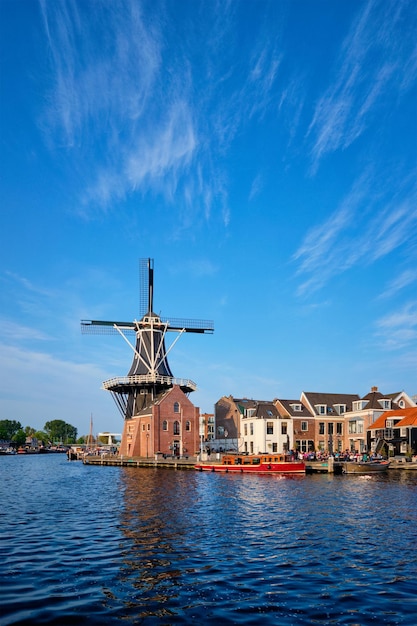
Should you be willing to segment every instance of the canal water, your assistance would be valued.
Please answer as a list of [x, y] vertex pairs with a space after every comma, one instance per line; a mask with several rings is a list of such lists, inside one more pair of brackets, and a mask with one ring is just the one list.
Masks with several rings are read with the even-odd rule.
[[69, 462], [63, 454], [0, 457], [0, 519], [1, 547], [0, 570], [0, 624], [73, 624], [104, 625], [108, 624], [295, 625], [392, 625], [417, 623], [417, 472], [394, 470], [378, 477], [321, 475], [288, 477], [220, 474], [185, 471], [86, 466], [79, 462]]

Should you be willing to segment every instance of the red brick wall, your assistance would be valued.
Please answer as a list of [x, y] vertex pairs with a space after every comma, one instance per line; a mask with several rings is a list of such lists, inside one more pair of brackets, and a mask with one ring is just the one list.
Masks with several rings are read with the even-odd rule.
[[[157, 452], [169, 455], [175, 453], [179, 455], [181, 450], [181, 439], [183, 455], [193, 455], [199, 449], [199, 410], [181, 390], [178, 386], [174, 386], [158, 403], [150, 407], [150, 415], [134, 417], [125, 421], [120, 450], [120, 454], [127, 456], [151, 457]], [[179, 434], [174, 434], [174, 421], [179, 422]], [[178, 402], [178, 412], [174, 411], [174, 404]], [[167, 430], [162, 429], [165, 420], [167, 424]], [[187, 421], [190, 425], [187, 431]]]

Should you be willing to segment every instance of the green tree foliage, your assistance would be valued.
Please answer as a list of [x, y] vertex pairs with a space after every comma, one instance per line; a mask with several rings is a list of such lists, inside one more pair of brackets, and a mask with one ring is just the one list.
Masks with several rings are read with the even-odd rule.
[[24, 430], [23, 429], [19, 429], [13, 436], [11, 440], [15, 442], [19, 445], [23, 445], [26, 441], [26, 434]]
[[61, 442], [65, 444], [75, 443], [77, 436], [77, 429], [71, 425], [62, 420], [53, 420], [45, 423], [44, 428], [51, 442]]
[[39, 441], [37, 442], [46, 446], [48, 444], [49, 438], [47, 433], [43, 431], [36, 431], [33, 433], [33, 437], [34, 437]]
[[22, 429], [22, 425], [17, 421], [13, 420], [9, 420], [0, 420], [0, 439], [8, 441], [12, 440], [13, 436], [20, 430]]

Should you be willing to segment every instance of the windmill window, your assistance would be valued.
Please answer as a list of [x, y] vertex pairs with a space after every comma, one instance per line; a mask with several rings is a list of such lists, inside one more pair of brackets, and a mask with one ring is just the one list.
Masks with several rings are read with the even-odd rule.
[[187, 420], [186, 423], [186, 431], [191, 431], [191, 422]]
[[177, 402], [175, 402], [173, 407], [174, 413], [179, 413], [179, 403]]
[[173, 434], [175, 435], [179, 435], [180, 433], [180, 425], [179, 421], [175, 421], [173, 425]]
[[168, 424], [167, 420], [164, 420], [162, 425], [162, 429], [163, 431], [167, 431], [168, 429]]

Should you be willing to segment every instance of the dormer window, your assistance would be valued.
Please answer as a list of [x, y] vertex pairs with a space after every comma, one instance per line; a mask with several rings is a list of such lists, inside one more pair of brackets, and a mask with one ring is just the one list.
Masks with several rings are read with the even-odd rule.
[[378, 401], [381, 405], [383, 409], [387, 410], [391, 409], [391, 400], [389, 399], [382, 399]]
[[253, 417], [256, 413], [256, 409], [252, 408], [248, 409], [246, 409], [245, 414], [246, 417]]
[[317, 413], [321, 415], [325, 415], [326, 414], [327, 406], [325, 405], [316, 405]]
[[300, 404], [290, 404], [290, 405], [294, 412], [297, 411], [297, 412], [301, 412], [302, 410], [302, 405]]
[[400, 408], [405, 408], [405, 401], [402, 399], [401, 399], [398, 404], [399, 404]]
[[359, 401], [357, 401], [353, 402], [353, 411], [359, 411], [363, 410], [367, 403], [367, 401], [361, 400]]
[[335, 407], [336, 412], [340, 415], [344, 414], [346, 411], [346, 405], [344, 404], [336, 404]]

